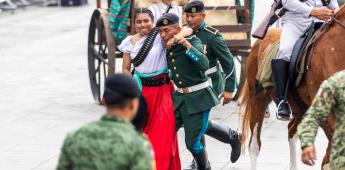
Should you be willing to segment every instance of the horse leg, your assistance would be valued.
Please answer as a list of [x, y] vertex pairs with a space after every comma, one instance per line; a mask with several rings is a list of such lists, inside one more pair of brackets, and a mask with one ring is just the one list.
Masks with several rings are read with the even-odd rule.
[[335, 118], [335, 114], [331, 113], [328, 117], [326, 121], [321, 125], [321, 127], [324, 131], [326, 136], [327, 136], [328, 140], [328, 144], [327, 148], [326, 153], [323, 159], [321, 169], [324, 170], [330, 170], [330, 166], [329, 164], [330, 160], [330, 156], [332, 144], [332, 139], [335, 129], [335, 122], [336, 122]]
[[258, 134], [259, 133], [260, 133], [261, 128], [260, 130], [258, 129], [259, 123], [256, 123], [252, 132], [252, 138], [249, 147], [249, 152], [251, 163], [251, 170], [256, 170], [257, 164], [257, 159], [259, 155], [260, 151], [259, 141]]
[[292, 121], [288, 124], [288, 137], [290, 153], [290, 170], [297, 170], [297, 150], [296, 146], [297, 138], [297, 127], [298, 125], [301, 121], [302, 117], [298, 116], [295, 116]]
[[289, 140], [290, 156], [290, 170], [297, 170], [297, 161], [296, 154], [297, 150], [296, 147], [297, 135], [294, 135], [294, 137], [290, 139]]
[[249, 151], [251, 162], [251, 170], [256, 170], [257, 166], [257, 160], [260, 152], [261, 144], [261, 131], [265, 115], [265, 113], [266, 109], [271, 101], [270, 97], [266, 94], [265, 93], [261, 93], [256, 96], [255, 97], [256, 104], [252, 105], [254, 109], [252, 113], [256, 113], [255, 117], [256, 118], [251, 120], [250, 124], [252, 135], [250, 139]]

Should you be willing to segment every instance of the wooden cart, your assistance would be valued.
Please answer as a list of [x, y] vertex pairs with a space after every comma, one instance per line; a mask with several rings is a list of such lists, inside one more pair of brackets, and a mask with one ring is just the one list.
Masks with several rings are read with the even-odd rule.
[[[207, 16], [206, 22], [216, 28], [220, 30], [227, 44], [235, 58], [235, 63], [237, 72], [238, 84], [238, 92], [244, 81], [245, 75], [244, 70], [247, 57], [251, 46], [251, 42], [250, 38], [253, 7], [253, 0], [244, 0], [244, 6], [240, 5], [239, 0], [204, 0], [206, 8]], [[101, 8], [101, 1], [97, 0], [97, 7], [94, 11], [90, 22], [88, 40], [88, 66], [90, 83], [91, 89], [94, 99], [97, 103], [100, 103], [103, 92], [105, 78], [109, 75], [115, 73], [116, 58], [121, 58], [122, 54], [117, 50], [115, 41], [109, 25], [109, 11], [111, 0], [107, 0], [107, 8]], [[136, 2], [133, 0], [130, 9], [130, 14], [132, 14], [137, 4], [144, 2], [141, 0]], [[130, 23], [127, 31], [129, 34], [133, 33], [133, 27], [131, 27], [133, 20], [133, 15], [130, 15]]]

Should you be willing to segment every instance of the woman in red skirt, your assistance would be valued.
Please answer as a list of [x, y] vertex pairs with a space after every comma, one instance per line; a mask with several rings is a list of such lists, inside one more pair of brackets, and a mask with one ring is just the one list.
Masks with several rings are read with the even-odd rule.
[[[123, 72], [129, 74], [133, 74], [133, 78], [137, 81], [139, 86], [142, 90], [142, 94], [147, 104], [147, 112], [146, 119], [144, 124], [143, 131], [148, 137], [151, 142], [155, 155], [156, 164], [157, 170], [180, 170], [181, 166], [178, 149], [177, 136], [175, 129], [174, 109], [171, 95], [174, 89], [173, 85], [169, 78], [168, 73], [166, 57], [166, 50], [159, 35], [153, 36], [148, 34], [152, 34], [153, 24], [153, 16], [151, 11], [145, 8], [135, 10], [135, 22], [134, 26], [136, 31], [135, 35], [128, 36], [121, 44], [118, 48], [123, 54]], [[189, 35], [191, 31], [187, 30], [183, 34]], [[131, 65], [134, 64], [134, 70], [131, 72]], [[147, 40], [151, 38], [151, 43]], [[145, 54], [144, 49], [148, 49]]]

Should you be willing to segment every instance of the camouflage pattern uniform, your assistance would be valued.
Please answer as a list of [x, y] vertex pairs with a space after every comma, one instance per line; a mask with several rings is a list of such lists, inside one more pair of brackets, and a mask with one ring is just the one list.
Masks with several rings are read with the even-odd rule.
[[298, 128], [298, 132], [301, 142], [302, 148], [309, 146], [313, 146], [315, 137], [319, 127], [326, 119], [329, 113], [335, 113], [336, 117], [336, 127], [332, 142], [332, 149], [330, 159], [331, 169], [336, 170], [345, 169], [345, 142], [344, 138], [345, 134], [345, 70], [337, 73], [333, 76], [327, 80], [323, 82], [311, 106], [307, 111], [307, 115], [299, 126]]
[[121, 118], [107, 114], [98, 121], [91, 123], [68, 135], [64, 142], [58, 165], [57, 170], [122, 170], [150, 170], [155, 169], [151, 147], [147, 140], [140, 134], [135, 129], [133, 125]]

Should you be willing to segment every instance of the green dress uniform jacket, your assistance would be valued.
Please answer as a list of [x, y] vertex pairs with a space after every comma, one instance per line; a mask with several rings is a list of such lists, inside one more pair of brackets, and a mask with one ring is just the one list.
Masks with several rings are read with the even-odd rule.
[[[177, 132], [183, 125], [185, 132], [185, 140], [187, 148], [192, 154], [198, 154], [204, 150], [204, 146], [202, 138], [207, 128], [208, 124], [209, 112], [211, 108], [220, 103], [214, 91], [210, 86], [188, 93], [188, 89], [182, 93], [177, 91], [173, 93], [172, 98], [173, 98], [176, 127]], [[205, 74], [205, 72], [208, 68], [209, 64], [207, 57], [202, 53], [203, 49], [202, 42], [196, 36], [192, 36], [187, 39], [192, 46], [189, 50], [181, 45], [175, 45], [167, 52], [167, 60], [171, 75], [170, 76], [178, 88], [183, 88], [185, 89], [192, 86], [208, 83], [208, 79]]]
[[[205, 54], [207, 55], [209, 62], [209, 68], [217, 67], [217, 71], [207, 76], [211, 77], [213, 87], [218, 97], [223, 91], [232, 92], [236, 92], [236, 72], [233, 57], [226, 44], [222, 36], [218, 30], [208, 25], [204, 22], [202, 26], [199, 29], [194, 31], [194, 33], [202, 42], [204, 46]], [[220, 63], [222, 69], [225, 75], [225, 78], [222, 74], [218, 63]]]
[[298, 129], [298, 134], [300, 138], [302, 148], [309, 146], [314, 146], [314, 141], [319, 127], [327, 118], [330, 113], [335, 113], [336, 119], [336, 126], [332, 141], [332, 146], [330, 158], [330, 165], [332, 170], [345, 170], [345, 142], [344, 138], [345, 134], [345, 70], [337, 73], [333, 76], [327, 80], [323, 82], [311, 106], [306, 113], [307, 115], [299, 126]]
[[68, 135], [64, 142], [58, 165], [57, 170], [152, 170], [154, 165], [153, 157], [153, 153], [150, 145], [146, 139], [141, 134], [135, 130], [134, 126], [124, 119], [107, 114], [102, 117], [102, 120], [91, 123]]
[[[184, 88], [196, 85], [207, 81], [207, 78], [204, 72], [209, 68], [209, 62], [206, 56], [202, 53], [203, 49], [202, 42], [196, 36], [192, 36], [186, 39], [192, 44], [192, 48], [188, 50], [180, 44], [176, 45], [167, 51], [167, 57], [168, 67], [170, 71], [170, 75], [175, 84], [179, 88]], [[186, 111], [188, 114], [192, 114], [207, 110], [218, 104], [219, 104], [219, 100], [215, 94], [214, 90], [210, 87], [209, 87], [190, 93], [185, 94], [177, 92], [173, 92], [173, 96], [174, 105], [175, 111], [184, 101], [186, 105]]]

